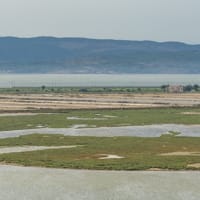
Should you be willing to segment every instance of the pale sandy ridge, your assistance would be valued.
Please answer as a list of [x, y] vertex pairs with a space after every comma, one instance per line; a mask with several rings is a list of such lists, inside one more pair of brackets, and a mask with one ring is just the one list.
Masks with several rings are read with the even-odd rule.
[[18, 94], [9, 95], [3, 94], [0, 95], [0, 112], [22, 111], [26, 111], [42, 109], [101, 109], [105, 108], [109, 109], [114, 108], [146, 108], [155, 107], [184, 106], [196, 106], [200, 105], [200, 94], [196, 93], [182, 94], [171, 94], [167, 93], [165, 94], [162, 93], [158, 94]]
[[164, 156], [200, 156], [200, 152], [190, 152], [184, 151], [186, 152], [172, 152], [159, 154], [159, 155]]

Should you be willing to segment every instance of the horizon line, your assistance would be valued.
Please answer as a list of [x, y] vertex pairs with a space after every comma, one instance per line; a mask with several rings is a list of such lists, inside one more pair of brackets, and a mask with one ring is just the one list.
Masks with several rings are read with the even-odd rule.
[[147, 39], [142, 40], [126, 39], [107, 38], [103, 38], [87, 37], [82, 37], [62, 36], [55, 36], [47, 35], [29, 36], [13, 36], [9, 35], [9, 36], [2, 35], [0, 38], [6, 38], [23, 39], [29, 39], [46, 38], [63, 39], [79, 39], [92, 40], [107, 41], [116, 41], [139, 42], [148, 42], [161, 43], [159, 44], [166, 43], [178, 43], [188, 45], [194, 45], [192, 46], [200, 45], [200, 43], [193, 43], [181, 41], [175, 40], [167, 40], [163, 41]]

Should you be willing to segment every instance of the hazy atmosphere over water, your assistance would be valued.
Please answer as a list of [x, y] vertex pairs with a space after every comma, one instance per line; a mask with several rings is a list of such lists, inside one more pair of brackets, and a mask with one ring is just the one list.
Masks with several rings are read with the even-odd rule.
[[104, 38], [139, 40], [174, 41], [181, 41], [189, 43], [200, 43], [200, 31], [199, 22], [200, 14], [199, 10], [200, 4], [200, 0], [189, 0], [187, 1], [179, 0], [98, 0], [0, 0], [0, 21], [1, 27], [0, 36], [11, 36], [28, 37], [46, 35], [61, 37], [81, 37]]

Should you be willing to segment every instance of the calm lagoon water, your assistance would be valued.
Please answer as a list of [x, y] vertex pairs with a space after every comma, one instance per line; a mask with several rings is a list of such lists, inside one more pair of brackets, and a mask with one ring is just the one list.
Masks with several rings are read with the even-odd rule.
[[94, 74], [0, 74], [0, 88], [11, 87], [39, 87], [43, 85], [56, 87], [60, 86], [77, 87], [109, 87], [113, 86], [114, 87], [118, 87], [147, 86], [160, 86], [164, 84], [180, 84], [184, 85], [189, 84], [200, 84], [200, 74], [181, 75], [181, 74], [177, 75], [173, 74], [174, 75], [158, 74], [133, 74], [129, 75], [125, 74], [124, 75]]
[[121, 136], [140, 137], [159, 137], [164, 134], [166, 134], [171, 131], [178, 132], [181, 134], [178, 136], [199, 137], [200, 137], [200, 125], [188, 125], [168, 124], [164, 124], [162, 125], [152, 125], [138, 126], [116, 127], [112, 127], [90, 128], [44, 128], [21, 130], [0, 131], [0, 139], [4, 138], [17, 137], [24, 135], [28, 135], [36, 133], [39, 134], [62, 134], [66, 136], [86, 136], [107, 137], [117, 137]]
[[130, 172], [122, 171], [118, 172], [114, 171], [98, 171], [76, 170], [51, 169], [27, 167], [6, 166], [0, 166], [0, 199], [5, 200], [74, 200], [200, 200], [200, 172], [152, 172], [144, 171]]

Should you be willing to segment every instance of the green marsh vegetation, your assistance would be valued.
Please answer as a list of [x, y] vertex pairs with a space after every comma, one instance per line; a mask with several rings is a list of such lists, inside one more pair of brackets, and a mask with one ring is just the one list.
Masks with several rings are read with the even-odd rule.
[[[166, 89], [169, 85], [163, 85], [159, 87], [158, 86], [152, 87], [51, 87], [43, 85], [40, 87], [18, 87], [4, 88], [0, 88], [0, 94], [43, 94], [48, 93], [46, 94], [53, 93], [90, 93], [106, 93], [123, 93], [133, 94], [136, 93], [167, 93]], [[184, 92], [200, 92], [200, 86], [196, 84], [194, 85], [185, 85], [184, 88]]]
[[[0, 154], [0, 163], [15, 164], [27, 166], [34, 166], [58, 168], [88, 169], [107, 170], [146, 170], [154, 168], [165, 170], [178, 170], [193, 169], [187, 165], [196, 163], [200, 163], [200, 138], [184, 137], [178, 137], [173, 134], [166, 135], [156, 138], [123, 137], [115, 137], [111, 138], [101, 137], [103, 138], [95, 137], [75, 137], [59, 135], [40, 135], [35, 134], [27, 136], [23, 136], [16, 138], [0, 139], [0, 147], [31, 145], [32, 146], [52, 146], [75, 145], [83, 145], [72, 149], [65, 149], [47, 150], [18, 153]], [[188, 155], [170, 155], [164, 156], [160, 154], [170, 153], [171, 152], [196, 152], [196, 154]], [[106, 160], [98, 159], [103, 155], [117, 155], [123, 157], [120, 159], [104, 159]]]
[[50, 114], [46, 113], [29, 116], [0, 116], [0, 131], [26, 129], [36, 128], [40, 127], [59, 128], [68, 128], [78, 124], [85, 124], [89, 127], [108, 127], [129, 126], [140, 125], [163, 124], [185, 124], [187, 125], [200, 124], [200, 108], [198, 107], [196, 108], [160, 108], [140, 109], [118, 110], [69, 110], [63, 110], [59, 113], [52, 113]]
[[165, 91], [161, 88], [163, 87], [48, 87], [44, 85], [40, 87], [20, 87], [4, 88], [0, 88], [0, 94], [35, 94], [54, 93], [150, 93], [154, 92], [156, 93], [163, 92]]

